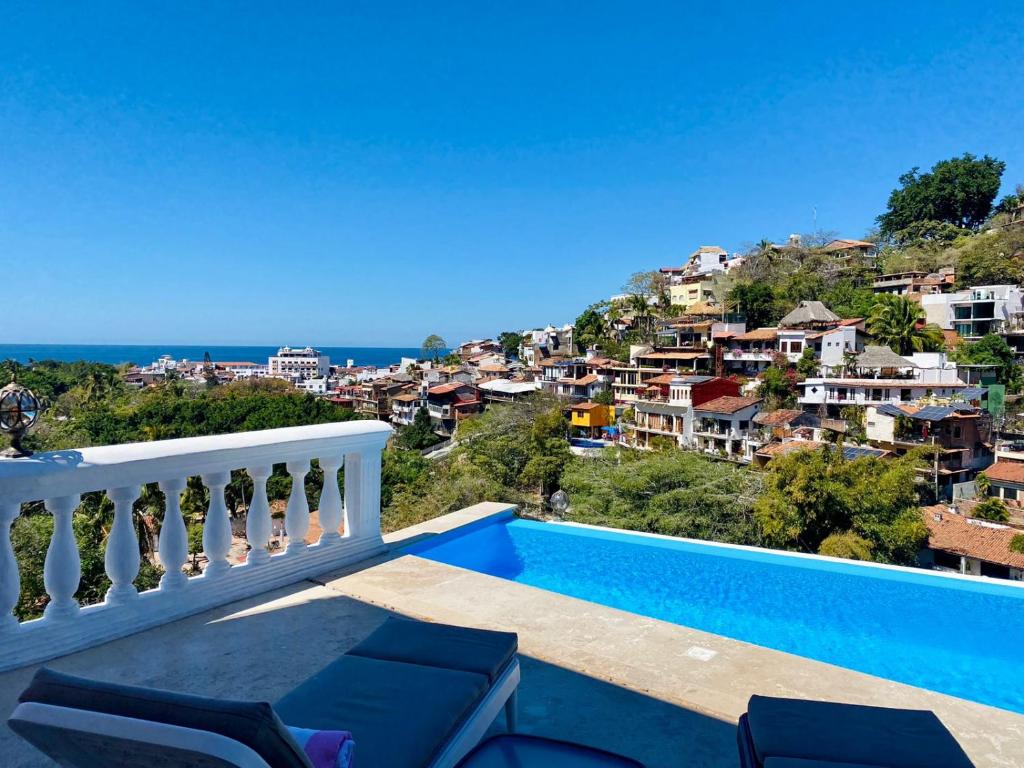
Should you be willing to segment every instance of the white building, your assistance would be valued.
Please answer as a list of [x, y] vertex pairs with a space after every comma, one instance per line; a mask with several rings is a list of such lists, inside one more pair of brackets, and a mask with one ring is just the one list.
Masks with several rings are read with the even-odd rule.
[[277, 355], [268, 358], [268, 376], [293, 379], [302, 378], [321, 378], [330, 375], [330, 358], [319, 351], [309, 346], [299, 349], [286, 346], [279, 349]]
[[1000, 285], [977, 286], [955, 293], [927, 295], [921, 296], [920, 300], [928, 322], [933, 323], [945, 330], [954, 330], [962, 338], [968, 341], [975, 341], [990, 333], [1006, 333], [1024, 313], [1024, 302], [1020, 285]]
[[721, 456], [745, 462], [750, 462], [756, 449], [761, 444], [750, 439], [761, 431], [752, 421], [760, 409], [761, 399], [750, 397], [722, 396], [693, 408], [692, 440], [695, 448], [709, 454]]

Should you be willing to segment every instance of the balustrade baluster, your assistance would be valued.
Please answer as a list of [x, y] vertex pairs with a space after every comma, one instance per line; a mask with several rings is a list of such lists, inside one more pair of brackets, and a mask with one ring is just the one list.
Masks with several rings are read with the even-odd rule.
[[112, 605], [118, 605], [137, 598], [138, 594], [133, 582], [138, 573], [141, 560], [133, 518], [132, 506], [140, 493], [140, 486], [112, 488], [107, 494], [115, 506], [114, 522], [107, 540], [105, 556], [105, 570], [112, 584], [106, 595], [106, 601]]
[[54, 529], [44, 562], [44, 585], [50, 599], [44, 611], [44, 616], [49, 619], [60, 620], [71, 618], [77, 614], [80, 606], [74, 596], [79, 586], [81, 571], [80, 558], [72, 524], [74, 509], [80, 504], [80, 495], [46, 499], [45, 508], [52, 514], [54, 521]]
[[203, 533], [203, 549], [208, 561], [203, 575], [209, 578], [216, 578], [226, 573], [231, 568], [228, 560], [232, 539], [231, 525], [224, 495], [225, 489], [230, 480], [230, 471], [202, 474], [202, 480], [209, 490], [210, 498]]
[[252, 466], [247, 471], [253, 482], [253, 493], [247, 514], [246, 523], [246, 534], [250, 549], [247, 556], [247, 563], [254, 565], [259, 565], [268, 562], [270, 557], [267, 547], [272, 531], [272, 520], [266, 492], [266, 482], [272, 472], [272, 466]]
[[320, 457], [320, 465], [323, 471], [323, 487], [319, 502], [319, 518], [323, 531], [319, 543], [327, 544], [340, 540], [339, 528], [342, 523], [342, 501], [338, 481], [338, 472], [343, 463], [343, 455]]
[[292, 479], [292, 486], [286, 510], [285, 522], [286, 532], [289, 540], [286, 553], [291, 555], [300, 553], [306, 550], [305, 538], [309, 528], [309, 509], [305, 491], [304, 479], [310, 468], [309, 459], [287, 462], [286, 468]]
[[346, 534], [353, 537], [368, 538], [380, 538], [380, 504], [381, 454], [379, 450], [348, 454], [345, 457], [345, 526]]
[[18, 621], [12, 613], [20, 598], [20, 573], [10, 537], [11, 526], [21, 510], [18, 503], [0, 503], [0, 636], [17, 630]]
[[188, 557], [188, 537], [180, 506], [180, 497], [187, 484], [185, 477], [160, 482], [159, 487], [165, 497], [165, 513], [159, 536], [159, 559], [165, 571], [160, 581], [160, 590], [171, 591], [182, 589], [187, 582], [187, 577], [182, 569]]

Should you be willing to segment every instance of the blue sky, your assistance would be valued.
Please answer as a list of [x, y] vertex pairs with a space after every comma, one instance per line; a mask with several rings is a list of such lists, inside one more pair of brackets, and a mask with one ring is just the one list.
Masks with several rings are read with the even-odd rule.
[[585, 305], [617, 291], [631, 272], [679, 262], [700, 243], [733, 248], [815, 227], [860, 237], [871, 226], [901, 172], [967, 151], [1005, 159], [1004, 192], [1024, 180], [1024, 133], [1021, 129], [1024, 29], [1016, 2], [699, 4], [575, 3], [121, 3], [5, 4], [0, 34], [0, 256], [7, 264], [1, 342], [273, 344], [290, 339], [325, 345], [415, 345], [433, 331], [453, 342], [510, 328], [571, 321]]

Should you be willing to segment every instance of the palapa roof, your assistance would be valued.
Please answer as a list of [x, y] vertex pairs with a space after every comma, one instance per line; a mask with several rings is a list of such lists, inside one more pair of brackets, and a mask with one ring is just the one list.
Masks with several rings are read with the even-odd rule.
[[1011, 567], [1024, 568], [1024, 554], [1010, 550], [1010, 542], [1022, 531], [1006, 526], [965, 517], [951, 512], [943, 504], [921, 509], [929, 532], [929, 548]]
[[780, 326], [792, 326], [811, 323], [829, 323], [840, 322], [841, 318], [825, 306], [822, 301], [801, 301], [799, 306], [783, 317], [780, 322]]
[[856, 368], [880, 369], [889, 368], [897, 369], [902, 368], [918, 368], [919, 366], [910, 360], [899, 355], [887, 346], [866, 346], [863, 352], [858, 355], [856, 361]]
[[832, 252], [853, 249], [870, 248], [874, 248], [876, 244], [871, 242], [848, 239], [835, 239], [823, 246], [823, 250], [827, 252]]
[[717, 316], [721, 314], [721, 307], [716, 306], [706, 301], [698, 301], [686, 309], [683, 314], [685, 316]]

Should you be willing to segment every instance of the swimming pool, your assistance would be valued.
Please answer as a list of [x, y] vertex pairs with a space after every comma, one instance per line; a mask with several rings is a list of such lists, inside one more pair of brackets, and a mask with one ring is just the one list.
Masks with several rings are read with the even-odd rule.
[[995, 706], [1024, 713], [1024, 588], [981, 580], [952, 578], [929, 572], [878, 567], [602, 529], [529, 521], [502, 515], [408, 547], [406, 553], [894, 680]]

